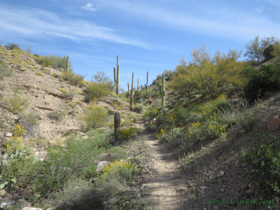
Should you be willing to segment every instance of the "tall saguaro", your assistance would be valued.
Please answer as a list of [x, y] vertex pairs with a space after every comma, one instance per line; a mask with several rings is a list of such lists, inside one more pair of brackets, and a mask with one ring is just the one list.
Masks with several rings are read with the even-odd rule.
[[148, 96], [148, 71], [147, 73], [147, 79], [146, 92], [146, 99]]
[[128, 90], [130, 97], [130, 110], [132, 110], [132, 106], [134, 91], [133, 85], [134, 83], [134, 71], [132, 74], [132, 81], [131, 90], [129, 90], [129, 82], [128, 85]]
[[139, 79], [138, 77], [137, 88], [137, 95], [139, 92]]
[[116, 74], [116, 70], [114, 66], [114, 81], [116, 85], [116, 94], [119, 95], [119, 58], [117, 54], [117, 72]]
[[66, 72], [69, 72], [69, 56], [67, 56], [66, 63]]
[[160, 94], [162, 98], [162, 107], [165, 107], [165, 97], [166, 93], [165, 88], [165, 75], [163, 72], [162, 77], [162, 83], [160, 87]]

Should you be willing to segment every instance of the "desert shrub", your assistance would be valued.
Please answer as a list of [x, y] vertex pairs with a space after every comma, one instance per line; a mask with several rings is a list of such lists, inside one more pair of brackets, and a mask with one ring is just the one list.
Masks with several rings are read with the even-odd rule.
[[139, 135], [141, 131], [139, 130], [141, 129], [135, 128], [126, 128], [128, 129], [124, 129], [120, 131], [120, 136], [118, 137], [122, 140], [128, 140], [132, 139], [133, 136], [138, 135]]
[[8, 77], [13, 75], [13, 71], [9, 70], [8, 66], [4, 61], [0, 60], [0, 79], [1, 81], [4, 77]]
[[[45, 56], [35, 56], [36, 61], [43, 66], [46, 67], [50, 66], [51, 67], [59, 69], [62, 68], [66, 69], [66, 56], [62, 57], [57, 56], [53, 55], [47, 56], [47, 55]], [[69, 65], [71, 68], [71, 63], [69, 60]]]
[[106, 167], [101, 171], [99, 180], [97, 180], [101, 183], [105, 182], [107, 180], [111, 179], [112, 176], [122, 181], [124, 180], [127, 182], [131, 180], [133, 176], [134, 175], [138, 172], [134, 164], [129, 161], [131, 160], [127, 159], [125, 160], [121, 159], [120, 161], [117, 161]]
[[26, 120], [28, 122], [32, 125], [39, 125], [40, 121], [39, 120], [39, 115], [37, 113], [33, 112], [26, 112], [28, 113], [24, 113], [22, 114]]
[[244, 93], [246, 98], [251, 102], [258, 98], [260, 98], [264, 97], [267, 92], [272, 91], [279, 90], [280, 86], [280, 67], [269, 64], [267, 65], [262, 65], [259, 69], [255, 69], [251, 67], [244, 69], [243, 73], [249, 76], [249, 80], [248, 84], [244, 87]]
[[143, 113], [143, 115], [150, 119], [156, 117], [158, 113], [158, 110], [156, 108], [152, 107], [149, 107], [151, 108], [147, 108], [149, 109]]
[[47, 114], [47, 117], [51, 119], [58, 120], [62, 120], [66, 114], [66, 112], [64, 111], [59, 111], [55, 112], [51, 112]]
[[268, 138], [264, 136], [262, 139], [252, 146], [251, 150], [245, 155], [241, 159], [242, 162], [245, 162], [251, 165], [253, 170], [247, 173], [247, 177], [249, 178], [250, 182], [256, 185], [260, 188], [270, 193], [271, 194], [275, 194], [280, 192], [280, 160], [279, 156], [280, 150], [280, 139], [272, 136], [273, 140], [272, 144], [267, 142]]
[[21, 97], [17, 94], [13, 94], [12, 96], [5, 98], [2, 99], [2, 103], [8, 107], [9, 107], [12, 113], [16, 114], [20, 113], [28, 107], [28, 100]]
[[113, 147], [107, 151], [110, 155], [110, 156], [114, 161], [125, 158], [126, 157], [126, 153], [124, 149], [125, 148], [123, 148], [119, 146], [114, 146], [116, 147]]
[[45, 75], [40, 71], [36, 71], [35, 74], [41, 76]]
[[7, 165], [1, 167], [1, 177], [2, 181], [8, 181], [14, 179], [15, 181], [14, 187], [17, 186], [23, 188], [30, 186], [38, 169], [39, 169], [41, 162], [37, 160], [34, 156], [26, 157], [23, 152], [19, 151], [18, 151], [17, 155], [16, 155], [12, 158], [8, 159]]
[[65, 147], [55, 146], [50, 150], [48, 152], [46, 161], [42, 163], [42, 167], [38, 171], [41, 175], [34, 180], [34, 186], [36, 191], [43, 195], [45, 195], [50, 192], [57, 190], [64, 186], [67, 181], [71, 178], [83, 177], [87, 176], [87, 177], [91, 176], [96, 173], [92, 165], [92, 164], [97, 156], [105, 151], [105, 148], [99, 148], [95, 146], [96, 144], [93, 139], [82, 139], [78, 140], [73, 137], [65, 140]]
[[253, 130], [253, 129], [259, 120], [259, 110], [256, 108], [248, 109], [250, 108], [244, 108], [242, 112], [241, 112], [239, 116], [236, 120], [236, 123], [242, 126], [242, 128], [246, 130], [246, 131], [250, 131]]
[[148, 131], [152, 132], [156, 131], [157, 128], [155, 124], [149, 124], [147, 128], [148, 128]]
[[76, 94], [76, 92], [74, 88], [69, 87], [68, 90], [68, 91], [64, 88], [62, 88], [60, 89], [62, 93], [63, 98], [67, 99], [68, 100], [72, 100]]
[[107, 114], [106, 109], [102, 108], [104, 107], [97, 106], [94, 104], [93, 104], [83, 109], [84, 113], [81, 117], [80, 120], [82, 125], [82, 129], [84, 130], [88, 130], [93, 128], [97, 128], [103, 126], [107, 120]]
[[47, 74], [50, 74], [50, 71], [48, 69], [44, 68], [43, 67], [42, 71]]
[[141, 105], [138, 105], [134, 106], [134, 111], [138, 113], [141, 113], [143, 109], [143, 106]]
[[61, 77], [59, 75], [55, 73], [51, 73], [50, 75], [56, 78], [57, 78]]
[[61, 79], [62, 79], [69, 82], [71, 85], [78, 86], [84, 86], [83, 80], [84, 82], [84, 76], [79, 75], [75, 74], [71, 69], [68, 71], [64, 71], [61, 75]]
[[160, 135], [161, 133], [160, 140], [162, 142], [164, 141], [169, 143], [170, 147], [174, 148], [177, 147], [183, 147], [185, 143], [186, 139], [185, 141], [184, 135], [181, 128], [173, 128], [167, 133], [165, 133], [164, 130], [161, 130]]
[[101, 96], [105, 96], [109, 94], [110, 94], [110, 90], [107, 88], [106, 84], [93, 82], [91, 83], [89, 83], [86, 87], [85, 91], [84, 91], [86, 95], [85, 96], [86, 99], [87, 97], [88, 101], [90, 97], [91, 99], [95, 97], [98, 98], [103, 97]]
[[114, 111], [109, 109], [107, 111], [108, 116], [109, 115], [113, 115], [114, 113]]
[[127, 127], [131, 126], [133, 122], [131, 121], [133, 120], [127, 119], [120, 125], [123, 127]]
[[15, 50], [13, 49], [21, 50], [21, 49], [18, 44], [12, 43], [8, 43], [5, 47], [10, 50]]
[[234, 50], [230, 50], [228, 54], [224, 54], [217, 52], [214, 57], [211, 57], [204, 47], [197, 50], [195, 48], [192, 52], [193, 59], [188, 66], [184, 60], [181, 61], [181, 65], [177, 66], [170, 86], [173, 90], [182, 93], [189, 93], [194, 90], [198, 91], [203, 94], [204, 97], [211, 98], [215, 97], [220, 94], [226, 92], [235, 88], [242, 87], [243, 83], [245, 79], [240, 73], [243, 69], [246, 63], [239, 62], [237, 61], [241, 54]]
[[24, 150], [24, 146], [22, 142], [22, 137], [20, 136], [12, 136], [14, 137], [4, 139], [3, 141], [4, 149], [5, 152], [10, 155], [15, 153], [17, 149], [18, 150]]

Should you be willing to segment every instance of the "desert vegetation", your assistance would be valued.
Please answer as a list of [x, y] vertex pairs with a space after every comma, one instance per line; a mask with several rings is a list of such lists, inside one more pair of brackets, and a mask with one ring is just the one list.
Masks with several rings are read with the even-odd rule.
[[[279, 41], [274, 37], [262, 38], [257, 37], [246, 45], [247, 61], [240, 61], [241, 52], [230, 50], [226, 53], [216, 52], [212, 57], [205, 46], [192, 50], [192, 59], [188, 64], [183, 58], [173, 71], [165, 70], [154, 79], [151, 86], [148, 85], [149, 75], [147, 71], [147, 84], [141, 86], [134, 84], [134, 74], [126, 92], [119, 87], [119, 56], [114, 71], [114, 81], [103, 72], [97, 72], [90, 81], [85, 81], [83, 76], [74, 73], [68, 56], [35, 56], [22, 50], [15, 43], [0, 47], [0, 79], [4, 82], [0, 87], [0, 104], [1, 110], [0, 127], [2, 133], [2, 157], [0, 161], [0, 188], [8, 193], [23, 194], [23, 198], [35, 207], [53, 207], [60, 209], [145, 209], [147, 205], [143, 190], [134, 188], [140, 177], [152, 173], [147, 165], [151, 157], [142, 136], [148, 136], [149, 132], [162, 144], [174, 151], [181, 171], [187, 174], [185, 178], [191, 177], [192, 185], [178, 190], [187, 198], [184, 205], [192, 206], [191, 200], [197, 203], [200, 198], [194, 189], [203, 186], [210, 188], [209, 180], [216, 185], [220, 185], [223, 174], [218, 177], [207, 177], [214, 166], [225, 165], [229, 159], [237, 163], [230, 166], [232, 170], [236, 170], [235, 165], [245, 163], [248, 168], [243, 174], [243, 179], [254, 189], [261, 189], [259, 195], [271, 200], [279, 195], [279, 136], [265, 129], [267, 122], [276, 111], [268, 108], [279, 101], [279, 77], [280, 67]], [[11, 88], [8, 78], [27, 72], [38, 80], [45, 78], [52, 82], [50, 88], [57, 84], [56, 89], [41, 89], [29, 99], [25, 95], [40, 88], [25, 84]], [[57, 127], [63, 123], [66, 128], [55, 142], [37, 134], [31, 135], [40, 123], [50, 127]], [[7, 208], [20, 209], [19, 202]], [[46, 154], [43, 158], [36, 156], [36, 151]], [[5, 120], [9, 116], [17, 117], [9, 121]], [[216, 195], [204, 193], [214, 199]], [[149, 100], [153, 101], [152, 105], [147, 104]], [[55, 99], [58, 104], [51, 105]], [[57, 128], [49, 131], [49, 135]], [[45, 101], [39, 105], [40, 100]], [[232, 174], [234, 180], [237, 176]]]

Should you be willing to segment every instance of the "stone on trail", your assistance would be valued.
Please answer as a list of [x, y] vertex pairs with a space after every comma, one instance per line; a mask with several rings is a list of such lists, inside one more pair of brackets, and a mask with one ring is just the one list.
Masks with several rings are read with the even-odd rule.
[[280, 122], [279, 116], [276, 116], [268, 125], [267, 124], [268, 130], [273, 131], [277, 130], [279, 128]]

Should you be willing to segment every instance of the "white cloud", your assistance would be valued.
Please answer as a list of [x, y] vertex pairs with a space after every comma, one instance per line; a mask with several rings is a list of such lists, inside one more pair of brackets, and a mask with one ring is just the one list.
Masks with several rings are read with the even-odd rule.
[[88, 11], [97, 11], [97, 9], [95, 9], [91, 3], [89, 3], [87, 4], [81, 8], [84, 9]]
[[[206, 2], [203, 6], [194, 3], [191, 10], [187, 12], [181, 9], [189, 5], [181, 3], [181, 8], [170, 5], [169, 6], [155, 5], [149, 2], [149, 4], [141, 1], [135, 1], [121, 0], [117, 1], [113, 0], [106, 0], [108, 1], [99, 0], [99, 2], [104, 7], [111, 7], [118, 10], [122, 10], [124, 13], [140, 17], [144, 21], [148, 23], [167, 28], [200, 34], [207, 34], [220, 37], [225, 37], [240, 40], [248, 40], [257, 35], [266, 36], [273, 34], [280, 34], [280, 29], [277, 24], [268, 20], [263, 16], [258, 16], [261, 14], [250, 13], [240, 10], [235, 10], [230, 8], [230, 5], [226, 4], [223, 6]], [[274, 4], [277, 0], [270, 0]], [[276, 19], [276, 15], [274, 15], [274, 19]]]
[[13, 13], [10, 13], [11, 9], [3, 7], [0, 7], [0, 16], [6, 19], [0, 19], [0, 35], [4, 36], [8, 36], [9, 33], [15, 33], [21, 36], [34, 37], [44, 39], [50, 39], [54, 36], [64, 37], [65, 38], [78, 41], [86, 41], [90, 43], [95, 41], [102, 40], [122, 44], [131, 45], [147, 49], [151, 49], [157, 47], [132, 38], [126, 37], [119, 35], [117, 31], [111, 28], [99, 26], [88, 21], [79, 19], [71, 19], [59, 16], [51, 12], [43, 10], [31, 8], [23, 8], [19, 9], [13, 8]]

